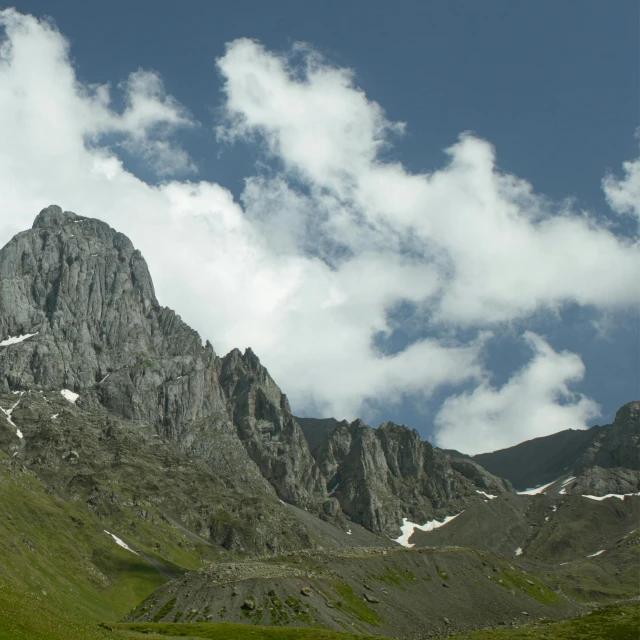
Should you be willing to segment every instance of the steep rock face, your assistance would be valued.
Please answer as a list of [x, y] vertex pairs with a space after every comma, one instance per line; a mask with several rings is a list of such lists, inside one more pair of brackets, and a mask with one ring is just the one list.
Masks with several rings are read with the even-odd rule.
[[389, 422], [374, 430], [357, 419], [350, 424], [345, 421], [337, 424], [314, 451], [320, 469], [327, 480], [328, 493], [337, 497], [345, 514], [373, 531], [395, 533], [403, 517], [408, 517], [416, 522], [423, 522], [435, 516], [440, 517], [461, 511], [469, 500], [478, 498], [477, 489], [503, 493], [513, 491], [509, 483], [492, 476], [477, 465], [453, 462], [445, 453], [420, 440], [417, 431]]
[[[12, 425], [0, 415], [0, 448], [8, 457], [0, 453], [0, 459], [36, 474], [49, 490], [64, 501], [83, 503], [101, 519], [105, 529], [118, 531], [145, 548], [156, 548], [167, 560], [179, 548], [212, 561], [229, 551], [267, 554], [312, 546], [306, 526], [288, 508], [279, 503], [270, 484], [250, 472], [253, 465], [236, 438], [236, 455], [244, 454], [244, 461], [231, 469], [179, 447], [173, 442], [160, 439], [153, 425], [122, 420], [100, 406], [69, 402], [58, 391], [7, 393], [0, 392], [0, 409], [11, 408]], [[224, 451], [227, 442], [216, 439], [216, 447]]]
[[[250, 348], [242, 355], [237, 349], [222, 358], [172, 311], [158, 304], [146, 262], [128, 239], [104, 223], [50, 206], [39, 214], [32, 229], [17, 235], [0, 252], [0, 391], [68, 389], [80, 395], [79, 405], [90, 412], [92, 403], [129, 422], [152, 425], [158, 436], [206, 462], [222, 476], [228, 487], [256, 484], [256, 492], [276, 491], [281, 499], [320, 513], [325, 518], [340, 518], [341, 507], [353, 519], [373, 531], [397, 532], [402, 517], [408, 515], [417, 521], [458, 511], [476, 488], [497, 487], [500, 482], [474, 467], [452, 466], [447, 455], [420, 441], [417, 433], [390, 423], [374, 431], [359, 421], [336, 425], [312, 455], [302, 430], [292, 415], [287, 399]], [[334, 494], [327, 495], [327, 481]]]
[[287, 398], [281, 391], [251, 349], [247, 349], [243, 355], [235, 348], [219, 362], [219, 375], [221, 384], [230, 404], [234, 424], [236, 425], [239, 437], [263, 475], [275, 488], [281, 498], [294, 504], [306, 506], [315, 498], [322, 498], [326, 493], [325, 482], [310, 452], [302, 430], [293, 417]]
[[95, 401], [120, 418], [151, 424], [160, 436], [204, 458], [228, 477], [228, 482], [251, 480], [264, 489], [269, 481], [283, 499], [301, 506], [325, 495], [324, 483], [287, 401], [253, 352], [242, 355], [236, 350], [220, 360], [208, 341], [204, 347], [200, 337], [171, 310], [158, 304], [146, 262], [128, 238], [101, 221], [85, 218], [54, 205], [42, 210], [31, 229], [16, 236], [0, 252], [0, 343], [0, 390], [70, 390], [79, 394], [85, 407]]
[[36, 334], [22, 342], [0, 348], [0, 384], [12, 389], [69, 389], [76, 392], [90, 391], [110, 410], [124, 418], [156, 423], [162, 435], [175, 441], [182, 438], [189, 423], [210, 417], [225, 418], [226, 404], [217, 379], [214, 352], [210, 345], [203, 349], [199, 336], [172, 311], [159, 305], [145, 261], [127, 238], [101, 221], [83, 218], [52, 205], [39, 214], [32, 230], [17, 235], [0, 251], [0, 335], [10, 337]]
[[590, 446], [580, 457], [574, 465], [574, 473], [581, 473], [589, 467], [596, 466], [603, 468], [623, 468], [640, 471], [640, 401], [628, 403], [618, 410], [612, 424], [600, 429], [596, 432]]
[[[259, 460], [267, 478], [292, 502], [303, 504], [311, 491], [322, 493], [322, 483], [305, 443], [296, 441], [296, 428], [286, 402], [264, 369], [271, 386], [250, 389], [256, 380], [251, 368], [261, 368], [254, 355], [250, 367], [239, 368], [230, 376], [231, 366], [224, 366], [208, 342], [203, 346], [199, 334], [184, 323], [172, 310], [159, 305], [145, 260], [128, 239], [104, 223], [51, 206], [39, 213], [32, 229], [17, 235], [0, 252], [0, 343], [0, 388], [6, 390], [70, 390], [79, 394], [86, 407], [94, 401], [123, 419], [152, 424], [160, 436], [204, 458], [226, 475], [231, 483], [243, 478], [253, 480], [263, 491], [268, 485], [253, 459]], [[273, 448], [266, 439], [250, 438], [240, 397], [256, 399], [261, 429], [291, 436], [289, 450], [302, 450], [288, 459], [279, 459], [280, 449], [274, 451], [275, 460], [268, 461]], [[227, 398], [217, 376], [224, 370], [228, 380], [235, 375], [233, 399]], [[242, 432], [246, 450], [237, 436]], [[278, 424], [268, 427], [270, 418]], [[238, 421], [237, 429], [233, 422], [234, 413]]]
[[624, 494], [640, 492], [640, 402], [636, 401], [627, 404], [619, 409], [612, 424], [600, 429], [595, 433], [590, 445], [573, 466], [573, 474], [577, 478], [571, 486], [568, 492], [599, 496], [610, 494]]

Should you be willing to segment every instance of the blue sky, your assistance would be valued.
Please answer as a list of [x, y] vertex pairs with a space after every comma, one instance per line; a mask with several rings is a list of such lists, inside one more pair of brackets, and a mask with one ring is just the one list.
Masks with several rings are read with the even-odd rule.
[[[75, 89], [50, 91], [38, 100], [37, 82], [24, 72], [10, 80], [34, 102], [16, 100], [10, 112], [45, 124], [49, 101], [63, 112], [78, 109], [77, 125], [51, 153], [50, 163], [67, 143], [79, 167], [106, 155], [119, 161], [102, 205], [68, 175], [41, 178], [27, 151], [38, 143], [14, 138], [33, 174], [21, 181], [15, 167], [0, 177], [13, 188], [7, 213], [0, 213], [0, 242], [51, 202], [106, 220], [130, 236], [148, 258], [162, 302], [175, 308], [223, 353], [232, 346], [252, 346], [300, 413], [405, 423], [440, 444], [474, 452], [565, 428], [610, 422], [618, 406], [639, 396], [640, 363], [637, 268], [638, 213], [636, 174], [639, 79], [637, 2], [471, 2], [324, 2], [151, 3], [57, 1], [16, 3], [17, 13], [37, 19], [25, 24], [25, 63], [40, 69], [38, 41], [55, 49], [66, 38], [69, 58], [53, 65], [49, 74], [72, 72], [80, 85], [110, 84], [109, 113], [82, 102]], [[504, 228], [502, 218], [468, 229], [485, 248], [478, 250], [460, 227], [490, 212], [495, 197], [503, 214], [530, 222]], [[156, 249], [159, 236], [179, 226], [180, 244], [172, 263]], [[147, 75], [120, 87], [138, 69], [155, 74], [159, 89]], [[207, 208], [223, 211], [224, 234], [217, 218], [206, 215]], [[601, 181], [612, 172], [617, 180], [605, 194]], [[475, 219], [465, 217], [476, 199], [482, 202]], [[55, 38], [38, 20], [52, 16]], [[149, 113], [136, 96], [163, 107]], [[252, 267], [227, 267], [234, 255]], [[76, 134], [89, 155], [69, 142]], [[394, 206], [393, 193], [408, 201]], [[572, 224], [544, 224], [569, 218]]]

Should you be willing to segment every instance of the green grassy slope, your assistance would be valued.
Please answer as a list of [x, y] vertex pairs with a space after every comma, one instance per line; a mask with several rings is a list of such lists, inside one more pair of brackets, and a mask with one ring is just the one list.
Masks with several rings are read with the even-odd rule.
[[543, 624], [533, 627], [510, 629], [499, 629], [485, 630], [459, 634], [451, 637], [457, 640], [547, 640], [551, 639], [558, 640], [637, 640], [640, 636], [640, 605], [629, 607], [613, 607], [594, 611], [588, 615], [563, 622], [550, 624]]
[[169, 637], [195, 638], [209, 640], [265, 640], [368, 640], [379, 639], [379, 637], [360, 634], [337, 632], [317, 629], [299, 628], [286, 628], [266, 627], [229, 623], [124, 623], [113, 626], [115, 630], [150, 631], [162, 638]]
[[[94, 514], [81, 503], [65, 501], [49, 493], [35, 476], [11, 463], [5, 454], [0, 453], [0, 593], [16, 603], [25, 593], [30, 594], [46, 605], [86, 620], [116, 620], [169, 579], [167, 575], [153, 566], [142, 557], [120, 547], [103, 529], [103, 525]], [[8, 609], [0, 608], [0, 621], [4, 620]], [[180, 567], [173, 566], [177, 573]], [[10, 608], [17, 612], [16, 605]]]

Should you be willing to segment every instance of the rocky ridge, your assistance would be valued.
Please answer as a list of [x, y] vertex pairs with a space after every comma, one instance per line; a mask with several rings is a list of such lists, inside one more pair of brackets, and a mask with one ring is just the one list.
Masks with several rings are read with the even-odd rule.
[[521, 443], [513, 447], [490, 453], [477, 455], [471, 458], [490, 471], [509, 479], [520, 490], [540, 486], [561, 477], [574, 476], [575, 480], [566, 487], [565, 492], [571, 494], [603, 496], [609, 494], [624, 494], [640, 492], [640, 401], [634, 401], [620, 407], [611, 425], [598, 426], [582, 431], [568, 430]]
[[131, 423], [149, 424], [162, 440], [224, 472], [231, 481], [253, 482], [260, 492], [273, 491], [286, 502], [309, 509], [328, 520], [343, 522], [342, 513], [373, 531], [397, 535], [402, 517], [424, 518], [447, 515], [476, 498], [476, 486], [509, 492], [510, 486], [480, 469], [459, 463], [452, 465], [445, 455], [419, 440], [417, 433], [390, 423], [375, 431], [358, 420], [350, 425], [341, 422], [312, 455], [302, 430], [292, 414], [288, 401], [252, 350], [234, 350], [222, 358], [170, 309], [159, 305], [145, 260], [128, 238], [101, 221], [82, 217], [53, 205], [41, 211], [30, 230], [18, 234], [0, 252], [0, 354], [0, 391], [69, 391], [80, 396], [84, 411], [103, 408], [112, 416]]

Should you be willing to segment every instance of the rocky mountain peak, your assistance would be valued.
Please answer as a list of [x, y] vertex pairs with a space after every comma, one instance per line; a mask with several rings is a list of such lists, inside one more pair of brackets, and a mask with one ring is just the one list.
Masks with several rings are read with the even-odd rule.
[[286, 500], [303, 506], [324, 495], [324, 485], [299, 426], [291, 415], [289, 403], [252, 350], [234, 351], [220, 360], [209, 343], [203, 348], [201, 337], [172, 310], [159, 305], [145, 260], [129, 239], [101, 221], [79, 216], [53, 204], [40, 212], [32, 229], [17, 235], [0, 252], [0, 339], [17, 338], [0, 347], [0, 385], [6, 390], [73, 390], [87, 407], [94, 401], [123, 419], [150, 423], [161, 437], [214, 463], [230, 469], [255, 469], [255, 476], [263, 475]]
[[70, 211], [63, 211], [61, 207], [57, 205], [50, 205], [41, 211], [36, 217], [32, 228], [43, 228], [59, 226], [84, 219]]

